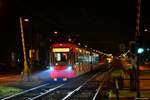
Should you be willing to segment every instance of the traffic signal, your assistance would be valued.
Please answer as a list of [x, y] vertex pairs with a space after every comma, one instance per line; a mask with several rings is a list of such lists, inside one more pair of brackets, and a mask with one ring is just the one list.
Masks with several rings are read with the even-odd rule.
[[140, 47], [137, 49], [137, 53], [140, 54], [144, 53], [144, 48]]
[[143, 38], [144, 37], [140, 36], [138, 38], [137, 36], [136, 45], [136, 53], [139, 54], [140, 54], [144, 53], [145, 49], [143, 46]]

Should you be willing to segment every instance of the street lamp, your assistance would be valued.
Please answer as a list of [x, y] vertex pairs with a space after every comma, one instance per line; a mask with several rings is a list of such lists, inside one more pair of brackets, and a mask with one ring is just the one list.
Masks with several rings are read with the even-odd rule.
[[26, 22], [28, 22], [30, 20], [26, 18], [26, 19], [23, 20]]
[[[29, 80], [30, 71], [29, 67], [27, 63], [26, 51], [25, 44], [24, 35], [23, 26], [23, 22], [22, 17], [19, 18], [20, 22], [20, 27], [21, 31], [22, 43], [23, 48], [24, 60], [24, 66], [23, 73], [23, 77], [28, 79]], [[26, 20], [27, 22], [27, 19]], [[24, 19], [24, 21], [25, 21], [25, 20]]]

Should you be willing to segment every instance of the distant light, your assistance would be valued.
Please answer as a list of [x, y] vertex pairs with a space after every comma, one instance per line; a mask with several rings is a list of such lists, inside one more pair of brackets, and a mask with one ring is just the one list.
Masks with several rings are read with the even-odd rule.
[[68, 40], [70, 43], [72, 41], [70, 37]]
[[78, 45], [81, 45], [81, 43], [78, 43]]
[[84, 46], [87, 48], [87, 45]]
[[149, 31], [147, 30], [149, 29], [144, 29], [145, 32]]
[[142, 48], [138, 48], [138, 49], [137, 53], [140, 54], [144, 52], [144, 49]]
[[19, 62], [20, 62], [20, 59], [16, 60]]
[[79, 50], [80, 54], [82, 51], [80, 48]]
[[26, 18], [26, 19], [23, 20], [26, 22], [28, 22], [30, 20]]
[[54, 34], [58, 34], [57, 30], [56, 32], [55, 30]]
[[149, 47], [148, 49], [147, 47], [147, 51], [150, 51]]

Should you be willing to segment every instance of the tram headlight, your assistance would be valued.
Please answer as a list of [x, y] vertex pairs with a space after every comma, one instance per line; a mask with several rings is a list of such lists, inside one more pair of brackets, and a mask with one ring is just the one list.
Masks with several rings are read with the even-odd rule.
[[50, 70], [51, 72], [54, 68], [55, 67], [51, 64], [48, 66], [45, 67]]
[[51, 65], [47, 66], [47, 69], [51, 70], [50, 71], [54, 70], [54, 65], [53, 64], [49, 64]]
[[53, 71], [54, 68], [51, 66], [49, 67], [50, 71]]
[[73, 66], [69, 65], [67, 69], [70, 70], [74, 69], [73, 68]]

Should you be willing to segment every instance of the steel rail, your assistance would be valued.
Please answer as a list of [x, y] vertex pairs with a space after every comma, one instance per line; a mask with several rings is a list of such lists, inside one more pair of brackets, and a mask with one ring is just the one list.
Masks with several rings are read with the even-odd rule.
[[69, 94], [62, 99], [62, 100], [66, 100], [70, 98], [73, 94], [80, 90], [85, 84], [94, 78], [99, 74], [100, 74], [100, 72], [94, 75], [89, 79], [77, 88], [74, 90], [68, 93]]
[[19, 95], [32, 91], [38, 89], [47, 85], [49, 85], [47, 84], [49, 83], [45, 84], [32, 88], [21, 92], [7, 97], [0, 100], [5, 100], [10, 99]]

